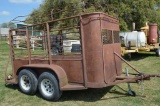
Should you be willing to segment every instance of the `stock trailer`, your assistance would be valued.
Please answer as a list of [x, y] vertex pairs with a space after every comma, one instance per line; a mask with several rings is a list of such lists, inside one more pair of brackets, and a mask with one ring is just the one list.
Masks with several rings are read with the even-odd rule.
[[[129, 83], [136, 83], [142, 80], [146, 80], [152, 77], [159, 77], [158, 73], [153, 75], [141, 73], [125, 60], [121, 56], [121, 45], [119, 35], [119, 20], [111, 16], [101, 12], [93, 12], [57, 19], [53, 19], [49, 21], [37, 24], [29, 25], [19, 28], [10, 30], [9, 33], [10, 58], [12, 66], [12, 72], [10, 75], [7, 66], [5, 72], [5, 82], [8, 84], [18, 84], [21, 91], [26, 94], [33, 95], [39, 90], [39, 92], [44, 99], [56, 101], [61, 97], [63, 91], [72, 90], [82, 90], [90, 88], [102, 88], [122, 83], [128, 83], [129, 90], [129, 94], [135, 96], [135, 92], [131, 90]], [[122, 71], [122, 62], [124, 62], [132, 68], [136, 73], [130, 73], [130, 77], [127, 68], [125, 75]], [[67, 22], [73, 22], [68, 25], [61, 24]], [[37, 36], [32, 35], [37, 32], [41, 35]]]

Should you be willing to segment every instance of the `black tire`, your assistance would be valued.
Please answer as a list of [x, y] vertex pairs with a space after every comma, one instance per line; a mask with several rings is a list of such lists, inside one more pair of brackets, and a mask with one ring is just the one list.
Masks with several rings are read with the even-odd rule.
[[22, 92], [29, 95], [32, 95], [36, 93], [37, 89], [38, 82], [36, 73], [32, 72], [34, 71], [30, 69], [22, 69], [19, 74], [18, 77], [18, 84], [21, 91]]
[[38, 88], [41, 95], [45, 100], [54, 101], [58, 100], [61, 96], [62, 94], [62, 92], [60, 91], [58, 82], [55, 76], [52, 74], [48, 72], [43, 72], [40, 76], [38, 80]]
[[160, 48], [157, 48], [156, 51], [156, 56], [158, 56], [159, 58], [160, 54]]

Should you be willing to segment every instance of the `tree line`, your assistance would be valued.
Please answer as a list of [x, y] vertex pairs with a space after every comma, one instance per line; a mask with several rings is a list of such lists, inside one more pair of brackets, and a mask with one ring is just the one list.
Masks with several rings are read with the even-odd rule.
[[[52, 20], [50, 19], [55, 19], [62, 18], [68, 16], [79, 14], [84, 12], [88, 12], [97, 11], [104, 12], [112, 16], [118, 17], [120, 21], [120, 30], [123, 31], [131, 30], [132, 22], [135, 22], [136, 24], [136, 29], [138, 29], [143, 26], [144, 26], [146, 22], [151, 23], [157, 23], [160, 27], [160, 10], [159, 6], [160, 4], [160, 0], [44, 0], [43, 2], [38, 9], [35, 9], [31, 12], [30, 17], [29, 16], [26, 20], [26, 23], [30, 24], [34, 24], [42, 22]], [[56, 12], [59, 11], [63, 11], [59, 13]], [[69, 12], [65, 11], [68, 10]], [[81, 9], [78, 8], [83, 8]]]
[[16, 28], [16, 25], [12, 22], [5, 22], [7, 23], [2, 23], [0, 26], [0, 28]]

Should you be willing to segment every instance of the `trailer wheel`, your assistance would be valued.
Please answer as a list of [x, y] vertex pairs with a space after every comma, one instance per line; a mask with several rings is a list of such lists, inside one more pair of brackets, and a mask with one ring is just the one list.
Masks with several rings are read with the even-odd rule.
[[38, 80], [38, 88], [40, 93], [44, 99], [51, 101], [51, 100], [55, 101], [59, 99], [61, 96], [62, 92], [60, 91], [57, 79], [56, 80], [55, 76], [48, 72], [45, 72], [41, 74]]
[[38, 82], [37, 77], [37, 75], [30, 69], [25, 69], [21, 70], [18, 76], [19, 81], [18, 79], [19, 82], [18, 82], [20, 90], [24, 93], [27, 94], [32, 95], [36, 93], [37, 89]]
[[156, 51], [156, 56], [158, 56], [159, 58], [160, 54], [160, 48], [157, 48]]

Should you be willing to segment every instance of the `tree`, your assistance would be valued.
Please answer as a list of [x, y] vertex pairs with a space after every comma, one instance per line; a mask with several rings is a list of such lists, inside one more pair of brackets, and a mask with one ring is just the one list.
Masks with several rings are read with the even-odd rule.
[[[160, 11], [158, 7], [157, 8], [157, 9], [154, 7], [160, 4], [160, 1], [158, 0], [148, 0], [150, 1], [142, 0], [118, 0], [120, 1], [119, 4], [118, 10], [119, 12], [120, 24], [121, 30], [126, 30], [126, 28], [124, 26], [128, 25], [127, 26], [127, 29], [132, 29], [131, 28], [132, 21], [133, 22], [137, 23], [136, 24], [136, 29], [138, 29], [143, 26], [146, 22], [151, 23], [156, 23], [160, 25], [160, 21], [159, 16], [160, 18], [160, 13], [159, 13]], [[113, 4], [114, 4], [116, 0], [115, 0]], [[124, 25], [125, 23], [126, 25]]]
[[[129, 30], [131, 29], [132, 23], [133, 22], [137, 23], [136, 24], [136, 29], [138, 29], [143, 26], [146, 22], [153, 23], [158, 23], [156, 24], [160, 25], [160, 10], [159, 5], [160, 7], [160, 1], [158, 0], [147, 0], [149, 1], [143, 0], [45, 0], [37, 10], [35, 10], [32, 12], [30, 17], [26, 19], [26, 22], [31, 24], [41, 22], [47, 21], [53, 19], [63, 18], [64, 17], [73, 15], [80, 14], [83, 12], [101, 11], [105, 12], [105, 13], [119, 18], [120, 22], [120, 29], [124, 31]], [[62, 12], [55, 14], [51, 16], [51, 10], [53, 14], [60, 10], [65, 12], [62, 13]], [[81, 7], [84, 9], [80, 10], [74, 8], [79, 8], [77, 7]], [[68, 10], [71, 12], [67, 12], [63, 10]], [[42, 18], [39, 18], [35, 15], [37, 15]], [[69, 23], [71, 22], [66, 22]]]
[[16, 26], [13, 22], [10, 22], [6, 23], [2, 23], [1, 28], [16, 28]]

